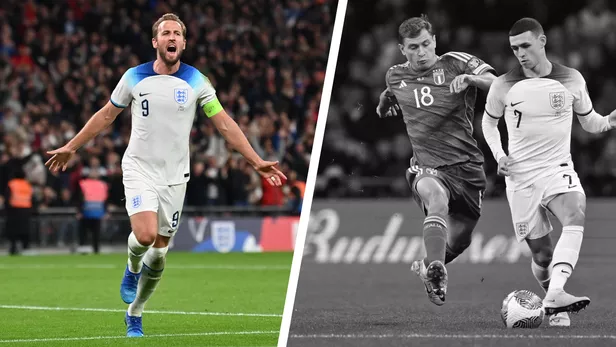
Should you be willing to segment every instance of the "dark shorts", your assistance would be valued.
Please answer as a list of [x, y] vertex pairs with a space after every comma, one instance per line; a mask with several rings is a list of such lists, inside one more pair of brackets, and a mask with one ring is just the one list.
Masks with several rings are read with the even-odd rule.
[[412, 159], [411, 166], [407, 169], [406, 176], [412, 191], [413, 197], [422, 209], [426, 215], [427, 211], [419, 195], [416, 190], [416, 185], [419, 180], [424, 177], [432, 177], [442, 184], [449, 194], [449, 214], [462, 214], [468, 217], [478, 219], [481, 214], [481, 206], [486, 185], [486, 177], [483, 168], [480, 164], [468, 162], [434, 169], [416, 164]]

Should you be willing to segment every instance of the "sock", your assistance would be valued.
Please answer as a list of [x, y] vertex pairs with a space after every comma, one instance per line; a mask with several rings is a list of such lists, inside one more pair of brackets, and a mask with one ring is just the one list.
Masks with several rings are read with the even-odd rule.
[[532, 260], [531, 261], [531, 269], [534, 276], [538, 282], [546, 293], [550, 283], [550, 273], [549, 268], [543, 267], [535, 263], [534, 259]]
[[455, 252], [450, 248], [449, 244], [446, 244], [445, 257], [445, 264], [447, 264], [451, 262], [457, 258], [460, 254]]
[[549, 290], [562, 290], [566, 282], [576, 265], [578, 260], [583, 238], [584, 226], [564, 226], [563, 230], [554, 250], [552, 264], [554, 264], [552, 271], [552, 276], [549, 287]]
[[444, 217], [436, 214], [430, 214], [425, 218], [424, 222], [423, 235], [426, 252], [426, 257], [423, 261], [427, 267], [432, 261], [439, 260], [443, 262], [445, 261], [445, 254], [447, 235], [447, 225]]
[[139, 243], [136, 237], [132, 231], [128, 238], [128, 266], [129, 270], [133, 273], [137, 273], [141, 272], [142, 268], [142, 260], [144, 256], [148, 250], [153, 245], [143, 245]]
[[133, 303], [129, 305], [128, 312], [128, 316], [134, 316], [141, 317], [146, 303], [155, 290], [162, 276], [164, 268], [166, 255], [168, 247], [160, 248], [151, 247], [147, 252], [143, 260], [143, 270], [139, 282], [136, 297]]

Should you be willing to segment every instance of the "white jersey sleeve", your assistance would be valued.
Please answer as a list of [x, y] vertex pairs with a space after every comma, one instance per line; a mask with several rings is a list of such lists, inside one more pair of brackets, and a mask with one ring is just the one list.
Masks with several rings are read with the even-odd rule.
[[506, 106], [505, 99], [507, 92], [507, 86], [503, 82], [502, 78], [497, 78], [492, 84], [488, 92], [486, 99], [485, 112], [491, 117], [497, 119], [501, 118], [504, 114], [505, 108]]
[[197, 85], [196, 89], [197, 93], [197, 101], [200, 107], [204, 107], [208, 103], [216, 99], [216, 91], [207, 77], [200, 73], [197, 76], [200, 80]]
[[194, 89], [198, 106], [202, 108], [207, 117], [211, 117], [220, 112], [223, 108], [216, 96], [216, 91], [208, 78], [201, 73], [197, 71], [192, 77], [190, 82]]
[[132, 91], [136, 83], [135, 73], [134, 68], [130, 68], [125, 72], [113, 91], [110, 100], [113, 105], [120, 108], [126, 108], [131, 102], [133, 98]]
[[593, 109], [593, 104], [588, 92], [587, 85], [583, 76], [577, 70], [573, 70], [573, 82], [571, 87], [571, 91], [574, 97], [573, 104], [573, 111], [577, 114], [581, 116], [585, 116], [591, 113]]

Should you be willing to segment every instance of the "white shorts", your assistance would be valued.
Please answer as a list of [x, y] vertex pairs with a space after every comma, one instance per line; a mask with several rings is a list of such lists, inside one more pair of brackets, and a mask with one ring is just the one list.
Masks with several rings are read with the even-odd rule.
[[165, 185], [157, 185], [138, 173], [132, 171], [130, 172], [124, 172], [123, 180], [126, 200], [126, 209], [129, 216], [145, 211], [152, 211], [157, 213], [158, 219], [158, 234], [162, 236], [171, 237], [178, 228], [183, 207], [186, 189], [186, 183], [171, 186]]
[[517, 190], [511, 190], [507, 189], [507, 198], [509, 202], [513, 224], [517, 240], [520, 242], [526, 239], [538, 239], [548, 234], [552, 231], [552, 226], [549, 220], [547, 206], [551, 200], [559, 194], [570, 192], [579, 192], [585, 195], [578, 176], [574, 169], [570, 166], [560, 167], [552, 174], [540, 179], [530, 186], [526, 188]]

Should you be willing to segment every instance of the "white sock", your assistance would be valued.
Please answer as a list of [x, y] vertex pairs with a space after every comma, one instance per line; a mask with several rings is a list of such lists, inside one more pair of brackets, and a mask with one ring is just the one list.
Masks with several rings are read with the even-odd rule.
[[130, 272], [135, 273], [140, 273], [142, 268], [142, 260], [144, 256], [148, 250], [153, 245], [143, 245], [139, 243], [136, 237], [132, 231], [128, 238], [128, 268]]
[[549, 290], [563, 290], [564, 286], [576, 265], [579, 257], [583, 236], [584, 226], [565, 226], [554, 250], [552, 264], [554, 264], [552, 271], [552, 275], [549, 287]]
[[146, 303], [155, 290], [162, 276], [165, 264], [165, 260], [168, 247], [160, 248], [151, 247], [147, 252], [143, 260], [144, 265], [139, 282], [136, 297], [133, 303], [129, 305], [128, 312], [128, 316], [134, 316], [141, 317]]
[[554, 266], [553, 271], [553, 277], [550, 283], [549, 290], [563, 290], [566, 282], [570, 276], [572, 271], [572, 268], [570, 264], [561, 263]]
[[531, 266], [532, 272], [538, 282], [546, 293], [550, 283], [550, 274], [549, 267], [547, 268], [541, 266], [535, 263], [534, 259], [532, 260], [531, 261]]

